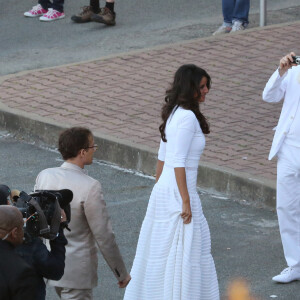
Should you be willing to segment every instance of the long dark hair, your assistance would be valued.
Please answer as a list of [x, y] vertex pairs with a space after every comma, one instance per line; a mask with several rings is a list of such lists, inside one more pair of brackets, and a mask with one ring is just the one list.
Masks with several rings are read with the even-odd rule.
[[176, 71], [173, 83], [170, 88], [166, 92], [165, 103], [162, 108], [162, 112], [161, 114], [163, 122], [159, 127], [159, 132], [160, 130], [162, 140], [166, 143], [165, 129], [167, 120], [175, 107], [178, 108], [179, 106], [185, 109], [193, 111], [193, 112], [198, 120], [201, 128], [204, 134], [210, 134], [209, 125], [204, 115], [200, 111], [198, 100], [201, 95], [200, 88], [200, 83], [203, 77], [207, 78], [207, 88], [210, 89], [211, 85], [211, 79], [207, 72], [193, 64], [187, 64], [182, 66]]

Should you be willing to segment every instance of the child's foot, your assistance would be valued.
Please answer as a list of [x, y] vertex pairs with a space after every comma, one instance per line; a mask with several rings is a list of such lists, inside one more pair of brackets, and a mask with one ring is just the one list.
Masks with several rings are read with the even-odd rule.
[[24, 16], [29, 17], [36, 17], [41, 16], [47, 13], [47, 10], [43, 8], [40, 4], [36, 4], [38, 5], [32, 7], [32, 9], [24, 13]]
[[40, 21], [52, 21], [64, 18], [65, 16], [64, 12], [60, 12], [54, 9], [50, 8], [49, 8], [48, 12], [39, 18]]

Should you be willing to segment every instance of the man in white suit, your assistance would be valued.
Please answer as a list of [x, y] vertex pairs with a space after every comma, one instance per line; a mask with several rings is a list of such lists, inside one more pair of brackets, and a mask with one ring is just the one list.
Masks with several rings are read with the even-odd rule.
[[263, 100], [269, 102], [278, 102], [284, 99], [283, 105], [281, 113], [274, 137], [269, 157], [270, 161], [274, 156], [278, 156], [277, 169], [277, 211], [280, 231], [285, 257], [288, 267], [278, 275], [272, 278], [275, 282], [288, 283], [295, 280], [300, 280], [300, 65], [293, 63], [293, 58], [296, 54], [292, 52], [280, 60], [279, 68], [274, 73], [269, 80], [263, 92]]
[[89, 177], [83, 167], [92, 164], [94, 152], [97, 148], [92, 133], [88, 129], [80, 127], [73, 127], [62, 132], [59, 138], [59, 150], [65, 162], [59, 167], [42, 170], [36, 180], [35, 190], [41, 190], [46, 189], [51, 190], [70, 189], [73, 193], [73, 199], [71, 203], [71, 221], [69, 225], [71, 231], [65, 233], [68, 243], [66, 247], [66, 252], [65, 271], [63, 277], [58, 281], [51, 281], [50, 284], [54, 286], [60, 299], [67, 299], [88, 300], [92, 299], [92, 290], [97, 284], [97, 245], [117, 280], [120, 288], [125, 288], [131, 278], [126, 269], [121, 255], [118, 248], [104, 201], [99, 181]]

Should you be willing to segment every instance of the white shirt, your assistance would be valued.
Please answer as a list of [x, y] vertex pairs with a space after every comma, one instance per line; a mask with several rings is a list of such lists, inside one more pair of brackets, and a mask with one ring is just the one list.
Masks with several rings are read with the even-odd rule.
[[[280, 148], [282, 144], [285, 140], [291, 129], [293, 130], [292, 125], [295, 119], [295, 117], [299, 119], [300, 109], [298, 109], [299, 104], [300, 100], [300, 66], [297, 66], [290, 69], [281, 77], [278, 70], [275, 71], [267, 83], [265, 88], [263, 92], [263, 100], [267, 102], [278, 102], [284, 99], [283, 105], [281, 113], [275, 133], [272, 145], [269, 156], [269, 161], [276, 155]], [[293, 126], [298, 126], [295, 122]]]
[[293, 117], [293, 121], [291, 125], [290, 129], [284, 141], [284, 143], [295, 147], [299, 147], [300, 149], [300, 114], [299, 109], [300, 111], [300, 105], [298, 105], [298, 108], [295, 114], [295, 117]]

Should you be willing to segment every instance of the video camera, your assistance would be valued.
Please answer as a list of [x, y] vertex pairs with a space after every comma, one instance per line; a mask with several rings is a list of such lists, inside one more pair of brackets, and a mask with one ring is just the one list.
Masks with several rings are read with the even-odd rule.
[[[69, 230], [68, 225], [71, 219], [70, 201], [71, 203], [73, 196], [72, 191], [65, 189], [57, 191], [49, 190], [40, 190], [30, 194], [28, 194], [23, 191], [18, 195], [13, 197], [13, 205], [17, 207], [23, 215], [24, 221], [24, 232], [25, 242], [29, 242], [36, 237], [41, 237], [52, 240], [56, 238], [59, 230], [60, 225]], [[68, 221], [61, 223], [61, 209], [64, 209]]]

